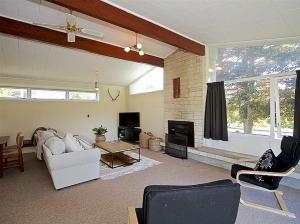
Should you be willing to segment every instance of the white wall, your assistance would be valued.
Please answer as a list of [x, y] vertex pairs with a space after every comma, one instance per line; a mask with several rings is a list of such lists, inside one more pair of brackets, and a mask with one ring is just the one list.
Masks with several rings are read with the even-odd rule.
[[[106, 135], [108, 140], [113, 140], [117, 139], [118, 113], [126, 110], [126, 88], [117, 86], [100, 86], [100, 102], [81, 102], [59, 101], [21, 100], [0, 100], [0, 135], [7, 135], [11, 136], [10, 144], [14, 144], [14, 139], [17, 132], [21, 131], [25, 134], [25, 138], [29, 139], [36, 128], [42, 126], [55, 128], [65, 132], [67, 131], [76, 134], [86, 135], [91, 138], [95, 138], [91, 129], [98, 126], [101, 124], [109, 129]], [[38, 81], [0, 78], [0, 84], [10, 85], [14, 84], [16, 85], [39, 86], [55, 88], [64, 88], [92, 90], [93, 84], [67, 83], [60, 83], [44, 81]], [[110, 88], [114, 93], [117, 89], [121, 91], [120, 96], [116, 102], [111, 101], [107, 94], [107, 88]]]
[[226, 143], [226, 141], [218, 141], [209, 139], [205, 139], [204, 142], [204, 146], [227, 150], [235, 152], [247, 154], [257, 156], [261, 156], [266, 150], [271, 148], [274, 152], [276, 155], [280, 153], [280, 147], [281, 139], [272, 139], [268, 136], [252, 135], [247, 134], [229, 133], [229, 139]]
[[164, 121], [163, 117], [164, 111], [164, 96], [163, 91], [157, 91], [155, 92], [147, 93], [131, 95], [128, 94], [127, 103], [127, 111], [134, 112], [140, 112], [140, 120], [142, 131], [148, 132], [152, 132], [155, 136], [159, 137], [164, 138]]

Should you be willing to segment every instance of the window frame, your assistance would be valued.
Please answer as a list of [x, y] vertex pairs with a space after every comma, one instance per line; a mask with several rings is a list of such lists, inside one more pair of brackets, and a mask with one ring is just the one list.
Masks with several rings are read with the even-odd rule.
[[[75, 89], [67, 89], [51, 88], [37, 87], [39, 86], [29, 87], [20, 86], [8, 85], [0, 85], [0, 88], [4, 88], [21, 89], [26, 89], [27, 91], [27, 97], [25, 98], [16, 98], [4, 97], [0, 97], [0, 100], [14, 101], [60, 101], [81, 102], [99, 102], [100, 96], [100, 95], [99, 91], [87, 90], [79, 89], [81, 90]], [[32, 90], [39, 90], [58, 91], [64, 91], [65, 93], [65, 98], [63, 99], [48, 99], [36, 98], [32, 98]], [[92, 93], [96, 93], [96, 100], [70, 99], [69, 96], [69, 92], [81, 92], [86, 93], [84, 92]]]
[[[281, 138], [285, 135], [282, 134], [281, 119], [280, 101], [279, 90], [279, 85], [278, 87], [279, 80], [291, 78], [297, 78], [297, 75], [295, 74], [291, 75], [275, 77], [273, 80], [274, 80], [274, 93], [275, 97], [273, 105], [276, 111], [275, 115], [275, 119], [273, 123], [274, 124], [274, 138]], [[277, 129], [276, 131], [275, 129], [276, 127]]]

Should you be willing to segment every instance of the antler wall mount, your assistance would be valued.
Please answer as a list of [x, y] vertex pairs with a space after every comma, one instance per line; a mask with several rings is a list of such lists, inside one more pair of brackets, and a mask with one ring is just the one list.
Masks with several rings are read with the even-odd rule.
[[109, 96], [112, 101], [113, 102], [117, 101], [117, 100], [120, 95], [120, 90], [117, 90], [117, 93], [115, 97], [113, 97], [111, 93], [109, 87], [107, 90]]

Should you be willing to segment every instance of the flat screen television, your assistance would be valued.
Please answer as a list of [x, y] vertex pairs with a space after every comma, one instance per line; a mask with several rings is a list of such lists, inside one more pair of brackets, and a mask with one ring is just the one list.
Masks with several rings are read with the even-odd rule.
[[119, 113], [119, 126], [124, 127], [140, 127], [140, 113], [138, 112], [125, 112], [123, 113]]

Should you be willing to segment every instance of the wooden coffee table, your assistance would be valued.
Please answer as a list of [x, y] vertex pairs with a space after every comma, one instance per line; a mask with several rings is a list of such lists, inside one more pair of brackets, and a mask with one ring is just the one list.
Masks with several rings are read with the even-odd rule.
[[[119, 167], [134, 164], [132, 163], [140, 162], [140, 147], [137, 145], [135, 145], [121, 141], [115, 141], [111, 142], [100, 142], [95, 144], [96, 147], [105, 151], [106, 153], [103, 155], [101, 155], [101, 163], [102, 162], [108, 166], [113, 169]], [[125, 153], [130, 151], [134, 151], [137, 150], [138, 152], [138, 158], [135, 158]], [[122, 162], [121, 164], [114, 164], [114, 160], [121, 157], [123, 157]], [[109, 161], [108, 162], [103, 160], [102, 157], [105, 157], [103, 156], [110, 158], [108, 159]]]

